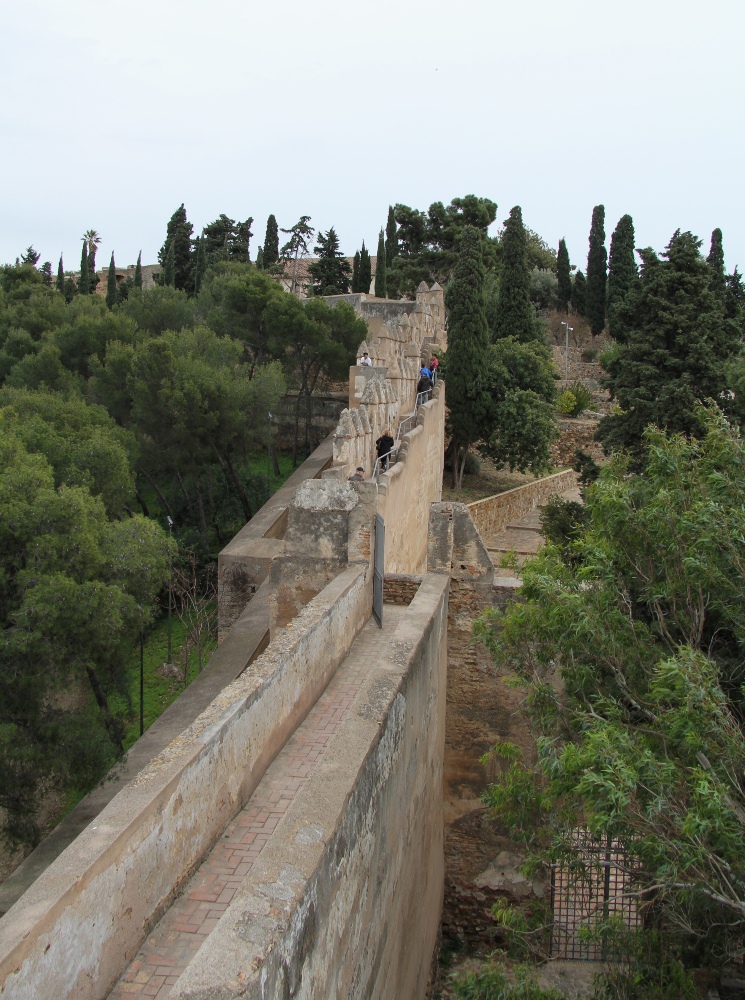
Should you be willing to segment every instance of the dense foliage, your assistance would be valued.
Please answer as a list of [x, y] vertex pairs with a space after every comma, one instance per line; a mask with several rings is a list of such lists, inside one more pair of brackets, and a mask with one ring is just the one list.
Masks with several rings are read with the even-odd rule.
[[[144, 291], [132, 282], [126, 300], [114, 302], [111, 283], [108, 296], [74, 294], [69, 301], [29, 262], [0, 270], [0, 510], [0, 801], [7, 839], [29, 845], [38, 838], [37, 805], [50, 783], [74, 795], [88, 790], [121, 755], [129, 682], [127, 663], [140, 631], [158, 611], [158, 601], [175, 554], [164, 531], [166, 515], [174, 521], [174, 539], [196, 566], [210, 560], [269, 496], [268, 479], [252, 471], [250, 453], [273, 443], [271, 420], [288, 381], [295, 386], [298, 413], [323, 373], [344, 376], [367, 329], [346, 303], [332, 309], [322, 298], [304, 303], [283, 291], [277, 280], [248, 264], [224, 260], [206, 270], [199, 296], [165, 284]], [[232, 225], [228, 219], [204, 236], [208, 254], [229, 253]], [[174, 229], [168, 253], [173, 264], [178, 232]], [[209, 250], [213, 238], [221, 250]]]
[[520, 207], [515, 205], [506, 221], [501, 240], [502, 260], [499, 293], [494, 324], [491, 330], [492, 337], [495, 341], [505, 337], [511, 337], [520, 342], [528, 342], [540, 336], [536, 323], [535, 311], [531, 301], [531, 289], [530, 272], [528, 266], [526, 236]]
[[526, 691], [525, 706], [538, 741], [535, 766], [507, 744], [497, 748], [506, 768], [487, 794], [495, 818], [529, 848], [533, 866], [554, 862], [573, 864], [579, 878], [583, 870], [574, 831], [583, 826], [594, 836], [616, 838], [628, 850], [632, 892], [644, 916], [644, 935], [664, 934], [668, 952], [692, 966], [742, 953], [745, 918], [745, 760], [743, 664], [745, 649], [745, 510], [745, 444], [718, 410], [696, 413], [705, 433], [700, 440], [650, 429], [646, 432], [647, 462], [644, 475], [632, 474], [628, 456], [616, 455], [586, 492], [588, 519], [570, 518], [575, 541], [561, 547], [550, 544], [523, 569], [523, 600], [486, 616], [477, 629], [501, 662], [515, 670]]
[[660, 259], [651, 249], [640, 251], [643, 263], [640, 278], [615, 310], [616, 335], [621, 342], [607, 364], [609, 374], [608, 385], [620, 409], [601, 421], [599, 435], [608, 451], [624, 446], [638, 455], [642, 452], [643, 431], [649, 424], [684, 433], [700, 433], [703, 429], [696, 405], [708, 399], [720, 400], [726, 388], [726, 364], [741, 348], [741, 328], [737, 321], [727, 316], [723, 297], [717, 296], [711, 289], [712, 270], [700, 253], [700, 241], [690, 233], [677, 231]]

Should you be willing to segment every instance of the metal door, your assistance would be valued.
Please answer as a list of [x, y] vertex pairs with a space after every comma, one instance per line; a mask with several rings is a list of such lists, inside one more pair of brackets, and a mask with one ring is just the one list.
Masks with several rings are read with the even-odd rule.
[[373, 592], [373, 614], [378, 624], [382, 629], [383, 603], [384, 565], [385, 535], [385, 527], [383, 519], [380, 515], [376, 513], [375, 524], [374, 561]]

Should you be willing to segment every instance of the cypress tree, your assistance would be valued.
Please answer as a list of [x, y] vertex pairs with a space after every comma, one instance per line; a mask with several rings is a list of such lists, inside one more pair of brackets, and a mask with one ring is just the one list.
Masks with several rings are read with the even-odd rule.
[[142, 275], [141, 254], [141, 250], [138, 256], [137, 263], [135, 268], [134, 281], [134, 287], [142, 290]]
[[386, 253], [384, 233], [381, 227], [379, 235], [377, 253], [375, 283], [374, 289], [376, 297], [387, 298]]
[[168, 245], [165, 256], [165, 262], [163, 278], [163, 284], [167, 286], [174, 286], [175, 278], [175, 254], [174, 241], [171, 241]]
[[724, 263], [722, 235], [721, 229], [717, 228], [711, 234], [710, 252], [707, 258], [707, 262], [711, 271], [711, 277], [710, 286], [712, 291], [722, 299], [724, 298], [727, 286], [727, 280]]
[[356, 250], [354, 257], [351, 284], [351, 289], [353, 293], [358, 293], [360, 290], [359, 279], [360, 257], [360, 252]]
[[566, 246], [565, 239], [561, 238], [559, 242], [557, 257], [558, 303], [558, 309], [562, 312], [568, 312], [572, 291], [572, 284], [569, 255]]
[[398, 253], [398, 248], [397, 229], [393, 207], [389, 206], [386, 229], [385, 252], [387, 269], [391, 266], [394, 259]]
[[600, 334], [605, 326], [607, 263], [607, 252], [605, 246], [604, 215], [604, 205], [598, 205], [593, 209], [588, 251], [587, 271], [586, 314], [593, 336]]
[[263, 267], [267, 269], [278, 262], [279, 258], [279, 245], [278, 226], [274, 214], [270, 214], [267, 221], [265, 237], [263, 248]]
[[194, 293], [199, 294], [203, 280], [207, 267], [207, 256], [204, 239], [198, 236], [196, 244], [195, 276]]
[[58, 292], [64, 294], [65, 282], [64, 276], [63, 259], [61, 254], [59, 261], [57, 273], [56, 286]]
[[365, 246], [364, 239], [360, 253], [359, 276], [359, 291], [363, 293], [369, 294], [372, 281], [371, 261], [369, 253]]
[[536, 339], [537, 333], [534, 308], [530, 298], [530, 274], [527, 261], [527, 240], [520, 207], [515, 205], [506, 221], [502, 238], [502, 271], [493, 334], [495, 340], [511, 336], [524, 343]]
[[88, 270], [90, 285], [90, 292], [94, 294], [99, 281], [96, 270], [96, 258], [97, 246], [93, 241], [89, 241], [88, 266]]
[[711, 269], [700, 253], [701, 242], [692, 233], [676, 231], [660, 259], [650, 248], [643, 251], [641, 277], [619, 308], [619, 318], [627, 332], [627, 340], [618, 349], [609, 365], [608, 385], [622, 410], [601, 420], [599, 435], [608, 451], [623, 446], [640, 455], [644, 449], [643, 432], [650, 423], [672, 432], [698, 436], [704, 429], [697, 411], [699, 401], [719, 398], [727, 386], [726, 361], [741, 350], [741, 330], [739, 324], [726, 316], [724, 302], [711, 288]]
[[164, 269], [164, 274], [170, 270], [166, 259], [169, 251], [173, 254], [172, 280], [168, 283], [179, 289], [189, 291], [193, 288], [194, 274], [193, 276], [194, 260], [192, 253], [192, 243], [193, 225], [188, 221], [183, 202], [168, 221], [166, 239], [158, 255], [159, 262]]
[[466, 226], [463, 230], [453, 276], [446, 291], [446, 303], [448, 310], [448, 349], [444, 359], [449, 411], [448, 422], [454, 449], [454, 486], [461, 489], [467, 451], [472, 444], [489, 437], [489, 419], [492, 409], [492, 401], [488, 388], [488, 378], [490, 347], [484, 297], [485, 271], [482, 254], [482, 239], [479, 230], [472, 226]]
[[106, 303], [109, 309], [113, 308], [117, 301], [117, 287], [115, 263], [113, 250], [108, 271], [107, 282]]
[[618, 319], [618, 310], [625, 297], [635, 285], [638, 279], [638, 272], [635, 257], [635, 237], [632, 217], [627, 214], [620, 219], [611, 237], [607, 287], [607, 305], [609, 334], [617, 341], [624, 341], [626, 337], [624, 328]]
[[576, 314], [582, 317], [586, 317], [587, 301], [586, 279], [583, 272], [579, 269], [575, 274], [572, 287], [571, 302], [572, 308]]
[[258, 248], [257, 253], [256, 262], [255, 262], [257, 270], [264, 270], [263, 247], [260, 245]]
[[80, 276], [78, 282], [78, 289], [79, 293], [85, 295], [90, 294], [89, 258], [87, 242], [84, 240], [81, 258], [81, 263]]

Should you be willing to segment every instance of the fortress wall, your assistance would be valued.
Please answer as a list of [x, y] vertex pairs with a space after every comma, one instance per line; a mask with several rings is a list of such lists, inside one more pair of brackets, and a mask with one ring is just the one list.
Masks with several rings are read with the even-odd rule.
[[260, 586], [268, 576], [272, 559], [282, 554], [284, 534], [287, 522], [287, 511], [297, 486], [309, 479], [319, 478], [324, 470], [333, 462], [333, 448], [331, 434], [289, 478], [218, 555], [218, 594], [219, 640], [223, 639], [232, 625], [237, 620]]
[[445, 385], [440, 381], [433, 391], [432, 399], [419, 407], [416, 427], [404, 436], [397, 462], [387, 473], [381, 474], [379, 488], [379, 510], [384, 519], [386, 531], [385, 560], [385, 572], [391, 574], [413, 574], [425, 572], [427, 562], [427, 547], [430, 504], [440, 500], [444, 455], [444, 429]]
[[328, 748], [318, 772], [296, 798], [215, 929], [171, 991], [172, 1000], [192, 1000], [197, 997], [294, 997], [300, 1000], [392, 1000], [424, 1000], [438, 930], [443, 888], [442, 772], [444, 743], [448, 575], [427, 574], [399, 624], [388, 652], [369, 669], [347, 719]]
[[489, 538], [501, 531], [508, 523], [530, 512], [541, 502], [551, 496], [562, 493], [576, 485], [577, 481], [576, 473], [570, 469], [538, 480], [494, 496], [467, 505], [469, 512], [478, 531], [482, 538]]
[[[362, 558], [339, 575], [299, 613], [292, 630], [287, 629], [177, 737], [113, 798], [97, 817], [43, 873], [0, 921], [0, 991], [17, 1000], [36, 1000], [40, 997], [73, 996], [78, 1000], [101, 1000], [136, 951], [138, 946], [173, 898], [181, 882], [221, 833], [229, 819], [244, 804], [286, 739], [307, 713], [346, 654], [369, 615], [372, 598], [372, 575]], [[369, 539], [360, 536], [357, 549], [369, 548]]]

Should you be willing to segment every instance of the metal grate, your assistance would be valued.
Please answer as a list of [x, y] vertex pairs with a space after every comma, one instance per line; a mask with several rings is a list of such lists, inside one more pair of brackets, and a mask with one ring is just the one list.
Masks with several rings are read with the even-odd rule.
[[553, 920], [550, 952], [552, 957], [571, 960], [603, 961], [617, 959], [612, 943], [602, 939], [585, 940], [581, 932], [583, 928], [591, 929], [610, 918], [619, 918], [630, 930], [640, 925], [636, 900], [627, 896], [631, 886], [632, 876], [626, 853], [618, 841], [609, 839], [601, 841], [594, 840], [587, 831], [577, 830], [575, 836], [582, 863], [576, 867], [554, 866], [552, 873], [552, 898]]

